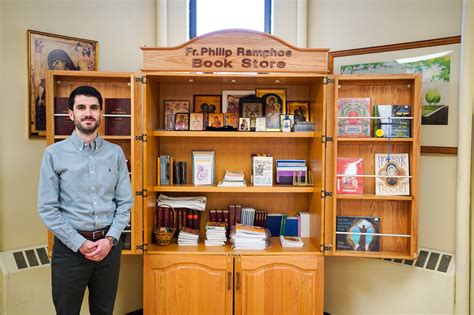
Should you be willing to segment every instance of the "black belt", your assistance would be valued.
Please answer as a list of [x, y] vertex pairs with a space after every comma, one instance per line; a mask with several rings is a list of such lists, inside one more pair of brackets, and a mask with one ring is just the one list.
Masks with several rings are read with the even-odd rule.
[[111, 226], [107, 226], [107, 227], [94, 231], [76, 231], [80, 234], [85, 238], [93, 241], [101, 239], [105, 237], [110, 227]]

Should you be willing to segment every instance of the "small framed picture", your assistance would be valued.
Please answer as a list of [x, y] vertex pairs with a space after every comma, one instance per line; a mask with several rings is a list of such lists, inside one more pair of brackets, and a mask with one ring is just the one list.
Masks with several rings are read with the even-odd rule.
[[224, 115], [221, 113], [209, 113], [209, 117], [208, 124], [209, 127], [218, 128], [220, 128], [224, 126]]
[[255, 130], [255, 122], [256, 118], [260, 117], [264, 117], [264, 110], [263, 105], [261, 99], [253, 95], [248, 95], [250, 96], [245, 96], [240, 99], [240, 105], [239, 103], [240, 111], [240, 117], [245, 118], [250, 118], [250, 130]]
[[289, 132], [293, 129], [294, 125], [294, 115], [282, 114], [280, 117], [280, 121], [281, 131], [285, 132]]
[[266, 121], [265, 117], [259, 117], [257, 118], [256, 119], [256, 130], [257, 132], [266, 131], [266, 125], [265, 121]]
[[189, 113], [190, 111], [190, 102], [186, 100], [165, 100], [164, 103], [164, 129], [167, 130], [175, 130], [174, 125], [175, 127], [175, 117], [176, 113]]
[[202, 131], [204, 128], [203, 117], [203, 113], [190, 113], [190, 130], [197, 131]]
[[189, 130], [189, 113], [176, 113], [175, 118], [175, 124], [174, 129], [177, 130]]
[[220, 113], [221, 111], [221, 95], [194, 95], [194, 112], [211, 113]]
[[229, 127], [229, 126], [233, 128], [238, 129], [239, 125], [239, 113], [231, 112], [232, 113], [227, 112], [226, 114], [225, 112], [225, 125]]
[[250, 118], [239, 118], [239, 131], [250, 131]]
[[280, 115], [285, 113], [285, 105], [284, 107], [285, 102], [284, 98], [280, 95], [272, 93], [266, 93], [268, 94], [263, 94], [262, 99], [262, 103], [263, 103], [266, 121], [266, 131], [280, 131]]
[[240, 98], [250, 95], [255, 95], [255, 91], [253, 90], [223, 90], [222, 95], [222, 112], [225, 113], [240, 113], [240, 109], [239, 106], [240, 102]]
[[288, 113], [294, 115], [294, 118], [295, 122], [306, 121], [310, 121], [309, 116], [309, 102], [293, 101], [288, 101], [287, 103]]

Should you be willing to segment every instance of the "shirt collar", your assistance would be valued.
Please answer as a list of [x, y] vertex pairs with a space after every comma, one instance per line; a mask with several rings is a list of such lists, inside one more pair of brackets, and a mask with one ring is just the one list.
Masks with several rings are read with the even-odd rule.
[[[70, 139], [75, 147], [81, 151], [82, 151], [85, 149], [86, 143], [81, 139], [80, 139], [75, 130], [71, 133]], [[101, 147], [103, 140], [99, 135], [92, 141], [92, 148], [96, 149], [94, 150], [97, 151]]]

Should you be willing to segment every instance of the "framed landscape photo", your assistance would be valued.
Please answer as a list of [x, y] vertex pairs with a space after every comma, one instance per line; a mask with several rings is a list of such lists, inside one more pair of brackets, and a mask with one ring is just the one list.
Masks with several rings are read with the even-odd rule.
[[310, 121], [309, 116], [309, 102], [293, 101], [289, 101], [287, 103], [288, 112], [286, 113], [294, 115], [294, 120], [295, 122], [306, 121]]
[[167, 130], [175, 130], [175, 115], [178, 113], [189, 113], [190, 111], [190, 102], [186, 100], [165, 100], [164, 103], [164, 129]]
[[286, 89], [256, 89], [256, 96], [261, 97], [264, 108], [265, 115], [266, 121], [266, 131], [280, 131], [280, 115], [286, 113]]
[[225, 113], [240, 113], [239, 102], [240, 104], [240, 98], [250, 95], [255, 95], [255, 91], [253, 90], [223, 90], [222, 95], [222, 112]]
[[28, 69], [29, 103], [28, 107], [29, 117], [29, 136], [46, 136], [46, 80], [45, 78], [46, 70], [59, 70], [92, 71], [97, 70], [98, 59], [98, 47], [99, 45], [97, 41], [60, 35], [41, 32], [32, 30], [27, 30], [28, 42]]

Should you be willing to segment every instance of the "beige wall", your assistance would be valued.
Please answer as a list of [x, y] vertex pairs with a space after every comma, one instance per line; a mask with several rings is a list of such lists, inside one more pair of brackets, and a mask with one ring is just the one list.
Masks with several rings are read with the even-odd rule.
[[[461, 35], [461, 22], [462, 0], [420, 0], [416, 1], [402, 0], [308, 0], [308, 47], [330, 47], [332, 51], [443, 37]], [[338, 258], [331, 258], [326, 260], [325, 281], [325, 311], [335, 314], [379, 314], [386, 313], [409, 314], [422, 313], [430, 314], [439, 313], [448, 314], [454, 311], [454, 277], [376, 259]], [[423, 155], [421, 161], [419, 246], [455, 253], [455, 224], [457, 156]]]
[[[77, 1], [57, 0], [3, 0], [0, 12], [0, 65], [2, 96], [0, 101], [1, 115], [1, 160], [0, 221], [0, 250], [5, 250], [46, 244], [46, 231], [36, 213], [37, 180], [40, 162], [45, 145], [45, 139], [28, 139], [26, 135], [27, 117], [27, 61], [26, 30], [30, 29], [47, 32], [97, 40], [100, 44], [99, 53], [99, 70], [108, 71], [138, 71], [142, 63], [140, 46], [144, 45], [153, 46], [155, 39], [155, 0], [100, 0]], [[50, 273], [48, 267], [12, 274], [6, 282], [7, 292], [6, 307], [9, 314], [53, 314], [50, 292]], [[142, 258], [137, 256], [122, 258], [122, 273], [116, 307], [118, 314], [142, 308]], [[82, 312], [87, 313], [86, 301]]]

